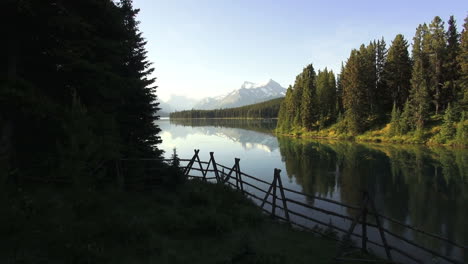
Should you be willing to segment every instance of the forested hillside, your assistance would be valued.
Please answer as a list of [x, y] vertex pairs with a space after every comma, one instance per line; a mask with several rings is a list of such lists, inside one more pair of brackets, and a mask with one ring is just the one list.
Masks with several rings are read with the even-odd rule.
[[161, 141], [158, 135], [159, 129], [155, 124], [157, 107], [154, 80], [151, 76], [153, 69], [147, 59], [144, 40], [135, 18], [139, 10], [134, 9], [130, 0], [112, 1], [104, 0], [50, 1], [28, 0], [24, 1], [9, 0], [2, 2], [2, 23], [5, 27], [4, 38], [0, 43], [0, 52], [4, 63], [0, 64], [0, 158], [0, 178], [17, 180], [28, 177], [51, 179], [57, 177], [64, 177], [93, 184], [104, 181], [105, 174], [96, 175], [96, 170], [107, 166], [107, 161], [121, 158], [142, 157], [159, 157], [161, 153], [155, 146]]
[[189, 110], [171, 113], [169, 118], [277, 118], [280, 107], [280, 105], [284, 98], [278, 98], [274, 99], [260, 103], [235, 108], [231, 108], [210, 110]]
[[308, 65], [296, 78], [294, 85], [289, 87], [279, 113], [278, 132], [283, 133], [307, 134], [311, 136], [352, 137], [373, 129], [372, 133], [367, 132], [362, 138], [377, 136], [379, 141], [385, 138], [391, 141], [445, 143], [467, 145], [468, 125], [465, 119], [465, 113], [468, 109], [468, 17], [465, 21], [461, 35], [458, 30], [453, 15], [448, 21], [448, 29], [440, 17], [435, 17], [431, 23], [419, 25], [414, 36], [410, 56], [408, 40], [402, 35], [397, 35], [388, 48], [384, 39], [372, 41], [368, 44], [352, 50], [349, 57], [336, 78], [334, 73], [325, 69], [316, 73], [312, 65]]

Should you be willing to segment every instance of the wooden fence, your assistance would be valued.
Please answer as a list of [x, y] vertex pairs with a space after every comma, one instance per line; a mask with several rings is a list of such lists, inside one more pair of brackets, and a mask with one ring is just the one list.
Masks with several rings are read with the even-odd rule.
[[[272, 183], [242, 172], [240, 168], [240, 159], [235, 158], [232, 168], [215, 162], [214, 152], [210, 152], [210, 158], [208, 162], [199, 160], [199, 150], [194, 150], [194, 156], [190, 159], [180, 159], [181, 163], [188, 163], [182, 167], [184, 175], [189, 178], [198, 178], [202, 180], [226, 184], [240, 191], [245, 195], [258, 201], [260, 208], [266, 213], [289, 224], [312, 232], [322, 236], [338, 241], [338, 250], [335, 258], [335, 262], [351, 262], [355, 261], [364, 262], [393, 263], [400, 263], [394, 260], [394, 253], [398, 254], [417, 263], [425, 263], [414, 253], [389, 245], [387, 235], [414, 247], [422, 251], [451, 263], [460, 264], [464, 262], [442, 254], [395, 233], [383, 227], [383, 219], [404, 228], [451, 245], [464, 251], [468, 251], [468, 247], [437, 234], [430, 233], [405, 223], [396, 220], [378, 213], [373, 200], [366, 191], [362, 191], [362, 203], [358, 206], [341, 203], [333, 200], [296, 191], [283, 186], [279, 169], [274, 169]], [[288, 204], [292, 204], [328, 215], [346, 220], [351, 222], [348, 230], [289, 208]], [[288, 197], [287, 193], [303, 196], [305, 198], [318, 200], [329, 204], [333, 204], [356, 212], [356, 216], [354, 217], [308, 204]], [[384, 249], [387, 261], [380, 260], [358, 259], [349, 258], [347, 250], [353, 248], [354, 250], [358, 249], [364, 252], [368, 252], [368, 244], [377, 247]], [[342, 239], [332, 235], [328, 235], [319, 229], [309, 227], [291, 219], [291, 215], [339, 232], [343, 234]], [[368, 239], [368, 228], [377, 230], [380, 241]], [[246, 185], [265, 195], [260, 197], [244, 188]], [[268, 186], [266, 190], [243, 178]], [[354, 238], [358, 238], [361, 243], [360, 247], [350, 242]], [[190, 171], [198, 171], [200, 175], [192, 175]], [[360, 232], [355, 232], [357, 226], [361, 226]], [[214, 176], [208, 177], [208, 172], [212, 172]], [[265, 208], [266, 203], [270, 206], [271, 210]], [[371, 216], [376, 222], [368, 221]], [[276, 210], [281, 210], [283, 214], [278, 214]], [[168, 163], [172, 159], [164, 159]]]

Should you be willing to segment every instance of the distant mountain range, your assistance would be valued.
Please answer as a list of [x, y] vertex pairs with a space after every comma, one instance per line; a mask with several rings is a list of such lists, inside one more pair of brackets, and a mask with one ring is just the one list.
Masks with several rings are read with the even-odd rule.
[[283, 87], [278, 83], [271, 79], [267, 82], [262, 84], [256, 84], [251, 82], [245, 81], [240, 88], [233, 91], [225, 95], [214, 97], [208, 97], [198, 101], [182, 96], [172, 96], [170, 100], [166, 102], [161, 102], [160, 106], [161, 112], [168, 113], [177, 111], [193, 109], [206, 110], [238, 107], [253, 104], [285, 96], [286, 88]]

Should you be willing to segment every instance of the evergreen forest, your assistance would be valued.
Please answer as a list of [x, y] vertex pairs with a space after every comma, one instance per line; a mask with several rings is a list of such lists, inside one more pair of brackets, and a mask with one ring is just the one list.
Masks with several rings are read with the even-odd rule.
[[413, 143], [428, 143], [462, 145], [467, 145], [468, 126], [465, 115], [468, 108], [468, 18], [466, 18], [460, 33], [455, 19], [452, 15], [446, 23], [438, 15], [428, 24], [424, 23], [417, 27], [411, 46], [411, 54], [409, 41], [399, 33], [388, 46], [383, 38], [369, 43], [351, 51], [348, 59], [342, 66], [339, 75], [327, 69], [316, 71], [311, 63], [296, 77], [294, 85], [289, 87], [279, 112], [278, 132], [284, 134], [339, 138], [353, 138], [368, 140]]
[[242, 118], [246, 119], [251, 118], [277, 118], [281, 102], [282, 102], [284, 98], [278, 98], [255, 104], [240, 107], [232, 108], [219, 109], [209, 110], [188, 110], [184, 111], [174, 112], [170, 114], [170, 118]]

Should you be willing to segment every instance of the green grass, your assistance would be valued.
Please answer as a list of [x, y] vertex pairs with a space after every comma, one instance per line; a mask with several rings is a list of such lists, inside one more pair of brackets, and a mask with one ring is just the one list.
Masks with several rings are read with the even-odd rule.
[[49, 186], [19, 189], [14, 191], [0, 190], [0, 207], [2, 211], [0, 220], [0, 263], [329, 263], [335, 254], [336, 248], [335, 242], [316, 237], [309, 233], [292, 229], [288, 226], [272, 220], [260, 212], [259, 208], [241, 194], [225, 186], [194, 181], [190, 181], [175, 190], [155, 190], [151, 192], [126, 192], [114, 190], [88, 191], [76, 191], [69, 187], [53, 187]]
[[[450, 136], [443, 135], [441, 132], [443, 127], [442, 120], [442, 115], [433, 115], [427, 123], [425, 128], [420, 131], [413, 131], [400, 135], [389, 135], [390, 124], [386, 124], [382, 126], [370, 129], [359, 135], [353, 135], [344, 131], [340, 124], [334, 124], [331, 126], [318, 131], [307, 131], [302, 128], [294, 128], [286, 133], [279, 131], [276, 132], [283, 135], [297, 137], [322, 139], [347, 140], [362, 142], [382, 143], [403, 144], [417, 144], [436, 145], [457, 146], [461, 147], [468, 146], [468, 142], [464, 136], [457, 138], [456, 132]], [[465, 120], [463, 124], [466, 132], [468, 129], [468, 120]], [[454, 130], [457, 129], [458, 123], [454, 123]]]

